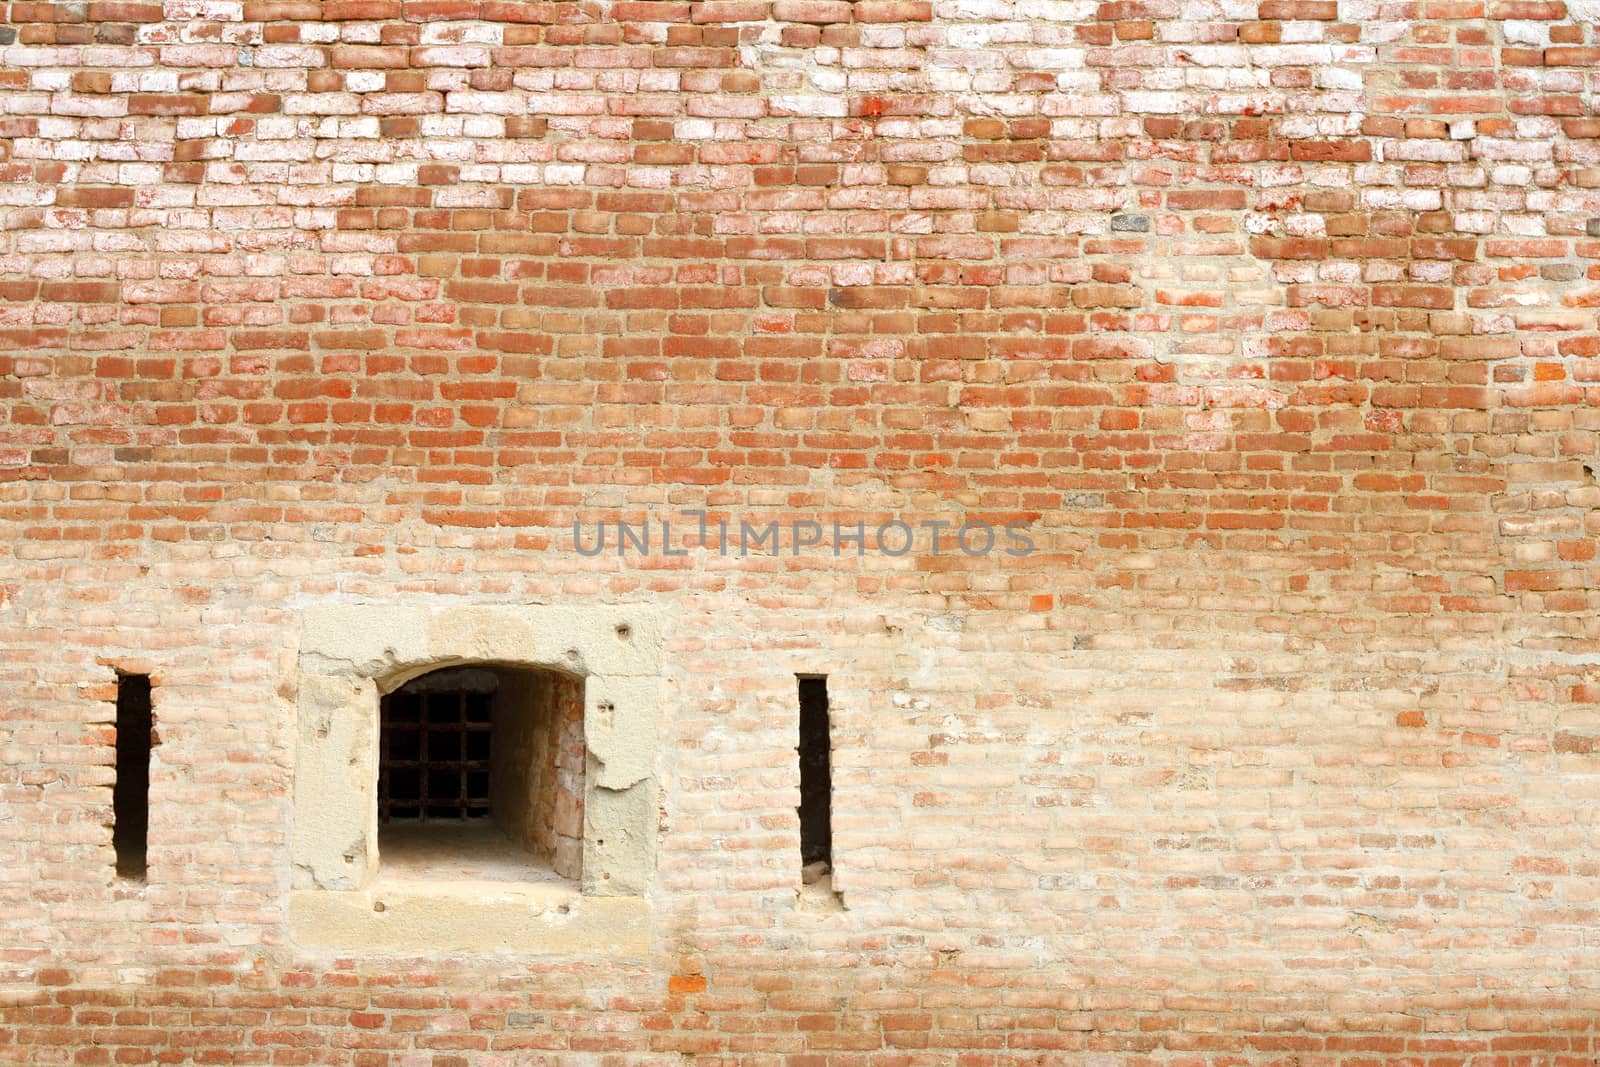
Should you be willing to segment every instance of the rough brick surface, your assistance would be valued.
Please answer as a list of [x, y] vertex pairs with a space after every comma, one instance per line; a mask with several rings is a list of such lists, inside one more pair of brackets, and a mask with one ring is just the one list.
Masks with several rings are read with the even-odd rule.
[[[508, 3], [491, 0], [20, 1], [0, 7], [0, 1061], [17, 1063], [909, 1065], [1083, 1063], [1093, 1053], [1157, 1063], [1592, 1063], [1600, 1036], [1596, 738], [1600, 736], [1600, 453], [1600, 10], [1585, 2], [742, 0]], [[285, 922], [299, 612], [308, 602], [436, 596], [488, 602], [654, 600], [668, 624], [653, 955], [644, 961], [329, 958], [292, 945]], [[966, 557], [950, 531], [906, 554], [580, 555], [572, 525], [700, 509], [739, 520], [1028, 522], [1037, 552]], [[833, 702], [837, 912], [799, 909], [795, 673], [827, 673]], [[155, 676], [150, 884], [115, 881], [109, 827], [115, 668]]]

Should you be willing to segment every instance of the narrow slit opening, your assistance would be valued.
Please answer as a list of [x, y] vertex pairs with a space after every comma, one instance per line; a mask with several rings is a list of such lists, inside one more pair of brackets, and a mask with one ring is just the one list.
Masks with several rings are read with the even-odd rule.
[[798, 810], [800, 826], [802, 867], [820, 863], [832, 867], [831, 814], [831, 736], [826, 676], [802, 676], [798, 678], [800, 707], [798, 752], [800, 776], [800, 804]]
[[152, 745], [151, 681], [148, 675], [119, 674], [117, 685], [115, 781], [113, 795], [113, 839], [118, 877], [144, 881], [147, 871], [147, 851], [149, 816], [149, 773]]

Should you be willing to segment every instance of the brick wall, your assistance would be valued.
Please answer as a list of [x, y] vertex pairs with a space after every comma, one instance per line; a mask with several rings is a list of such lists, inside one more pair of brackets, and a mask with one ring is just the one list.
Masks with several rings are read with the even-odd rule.
[[[1596, 738], [1600, 736], [1595, 382], [1600, 381], [1600, 12], [1592, 1], [824, 0], [569, 3], [472, 0], [0, 2], [0, 1061], [21, 1063], [902, 1065], [1075, 1063], [1591, 1063], [1600, 1037]], [[286, 923], [298, 618], [306, 603], [424, 596], [506, 602], [654, 601], [668, 632], [653, 952], [646, 961], [328, 957], [293, 945]], [[1036, 552], [972, 557], [924, 535], [909, 553], [579, 554], [572, 526], [696, 510], [746, 520], [1027, 522]], [[795, 673], [830, 676], [837, 912], [799, 909]], [[149, 884], [114, 879], [110, 821], [115, 669], [152, 674], [156, 723]]]

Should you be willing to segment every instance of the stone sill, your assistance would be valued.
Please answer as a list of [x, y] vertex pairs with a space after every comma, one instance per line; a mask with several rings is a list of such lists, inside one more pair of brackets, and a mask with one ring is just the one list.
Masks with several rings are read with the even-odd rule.
[[298, 947], [352, 953], [414, 955], [490, 953], [620, 958], [644, 958], [649, 949], [650, 915], [647, 899], [639, 896], [601, 897], [582, 895], [574, 885], [553, 882], [522, 884], [476, 880], [455, 880], [387, 882], [380, 876], [369, 889], [357, 891], [298, 890], [290, 893], [289, 924], [292, 939]]

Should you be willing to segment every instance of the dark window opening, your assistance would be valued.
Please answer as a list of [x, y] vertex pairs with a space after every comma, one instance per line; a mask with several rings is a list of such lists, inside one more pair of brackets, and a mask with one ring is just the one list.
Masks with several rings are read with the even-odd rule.
[[117, 685], [115, 782], [113, 789], [113, 837], [117, 874], [124, 878], [142, 880], [146, 877], [149, 812], [149, 771], [151, 758], [153, 722], [150, 679], [148, 675], [119, 674]]
[[553, 671], [486, 665], [441, 668], [412, 680], [381, 699], [377, 799], [380, 862], [384, 869], [516, 880], [580, 877], [583, 845], [583, 788], [586, 758], [583, 736], [583, 680]]
[[490, 672], [456, 673], [451, 687], [403, 687], [382, 700], [378, 795], [380, 823], [410, 820], [420, 822], [487, 818], [490, 814], [493, 676]]
[[802, 865], [824, 862], [831, 866], [831, 740], [826, 677], [799, 677], [800, 720], [799, 734], [800, 804], [798, 810], [800, 825]]

